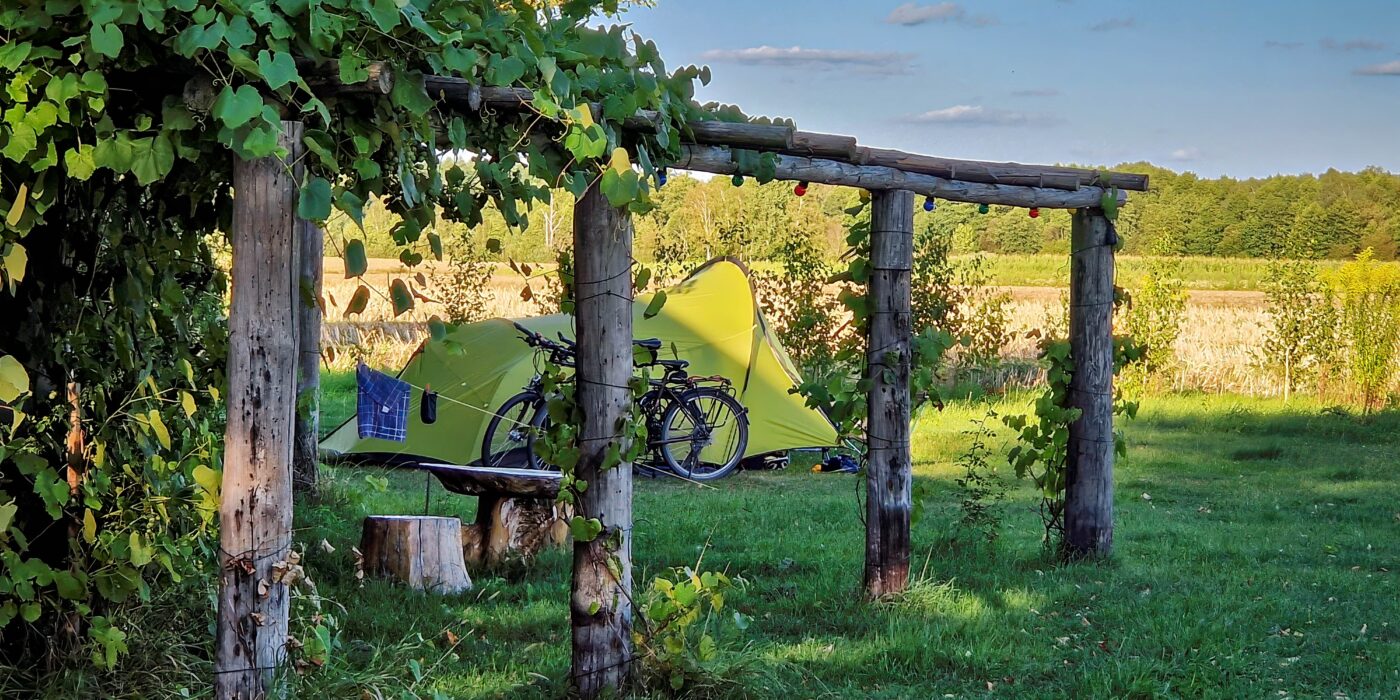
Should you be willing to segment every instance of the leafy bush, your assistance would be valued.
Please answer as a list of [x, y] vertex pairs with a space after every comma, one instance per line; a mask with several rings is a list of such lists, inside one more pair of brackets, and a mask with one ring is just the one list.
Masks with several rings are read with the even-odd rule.
[[1400, 352], [1400, 271], [1394, 267], [1377, 263], [1369, 249], [1356, 256], [1356, 261], [1340, 267], [1330, 280], [1340, 306], [1341, 334], [1345, 341], [1346, 359], [1349, 379], [1365, 410], [1369, 411], [1382, 403], [1397, 374], [1397, 356]]
[[1139, 284], [1128, 297], [1124, 319], [1127, 334], [1147, 349], [1143, 361], [1129, 370], [1125, 380], [1129, 387], [1139, 390], [1154, 390], [1163, 376], [1169, 373], [1175, 362], [1174, 345], [1181, 332], [1188, 296], [1177, 264], [1169, 260], [1157, 260], [1148, 264]]
[[827, 283], [836, 271], [825, 259], [812, 237], [801, 232], [779, 233], [780, 242], [776, 246], [780, 270], [776, 272], [757, 272], [753, 276], [764, 315], [795, 364], [810, 376], [825, 376], [832, 371], [842, 324], [843, 309], [833, 296], [827, 293]]
[[455, 324], [471, 323], [489, 318], [490, 305], [494, 296], [489, 286], [496, 266], [487, 259], [487, 247], [476, 244], [470, 234], [465, 232], [458, 235], [447, 263], [445, 274], [437, 275], [434, 279], [437, 285], [437, 294], [445, 309], [448, 323]]
[[1278, 375], [1282, 383], [1284, 400], [1288, 401], [1301, 382], [1316, 375], [1330, 360], [1335, 353], [1337, 311], [1326, 286], [1319, 280], [1316, 263], [1305, 261], [1276, 260], [1270, 262], [1264, 286], [1270, 320], [1259, 355], [1260, 363], [1268, 370]]
[[699, 687], [715, 690], [717, 685], [733, 684], [733, 675], [744, 661], [732, 659], [733, 651], [722, 647], [722, 633], [727, 627], [742, 632], [750, 625], [747, 616], [736, 610], [726, 611], [726, 596], [746, 585], [744, 579], [713, 571], [697, 572], [688, 567], [671, 569], [671, 577], [657, 577], [645, 594], [640, 607], [643, 628], [634, 632], [633, 637], [639, 656], [638, 678], [644, 688], [670, 691], [695, 690]]
[[11, 654], [44, 653], [43, 640], [53, 638], [54, 651], [87, 649], [98, 667], [111, 668], [130, 635], [125, 606], [151, 595], [153, 584], [197, 576], [212, 555], [213, 520], [217, 506], [224, 413], [220, 400], [226, 341], [223, 313], [224, 277], [215, 264], [209, 244], [216, 193], [175, 204], [150, 205], [152, 193], [129, 180], [95, 175], [85, 188], [65, 189], [67, 199], [29, 236], [28, 280], [0, 298], [0, 363], [29, 376], [30, 387], [20, 396], [0, 394], [0, 461], [0, 645]]

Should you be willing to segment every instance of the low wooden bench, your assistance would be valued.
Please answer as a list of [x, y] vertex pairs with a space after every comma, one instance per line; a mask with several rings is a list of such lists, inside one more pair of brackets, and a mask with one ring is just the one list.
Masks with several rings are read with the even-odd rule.
[[476, 522], [462, 526], [462, 539], [465, 561], [471, 567], [493, 567], [510, 560], [529, 560], [547, 546], [563, 546], [568, 541], [571, 510], [556, 501], [562, 479], [560, 472], [517, 468], [470, 466], [423, 462], [419, 467], [430, 471], [449, 492], [479, 497]]

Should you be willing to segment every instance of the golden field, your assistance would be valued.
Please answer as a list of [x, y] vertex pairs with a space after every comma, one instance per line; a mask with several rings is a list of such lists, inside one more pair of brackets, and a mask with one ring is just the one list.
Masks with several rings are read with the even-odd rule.
[[[347, 318], [343, 310], [361, 281], [345, 278], [340, 259], [325, 260], [324, 298], [326, 303], [325, 340], [330, 367], [347, 368], [360, 358], [379, 367], [400, 367], [427, 335], [426, 323], [432, 316], [445, 314], [441, 303], [419, 299], [416, 308], [395, 319], [386, 292], [392, 279], [401, 278], [427, 299], [437, 299], [442, 269], [440, 264], [424, 264], [410, 271], [394, 260], [373, 259], [364, 280], [373, 292], [365, 313]], [[1193, 290], [1190, 297], [1182, 332], [1175, 346], [1177, 361], [1168, 376], [1170, 388], [1271, 396], [1281, 391], [1277, 381], [1256, 366], [1255, 349], [1260, 345], [1268, 319], [1264, 309], [1264, 294], [1253, 291]], [[1003, 287], [1011, 296], [1008, 325], [1014, 339], [1003, 349], [1003, 358], [1021, 361], [1020, 380], [1033, 379], [1024, 368], [1034, 358], [1036, 340], [1026, 337], [1027, 331], [1044, 327], [1046, 320], [1061, 312], [1063, 291], [1055, 287]], [[521, 317], [540, 314], [540, 305], [521, 298], [527, 280], [504, 265], [499, 265], [491, 281], [490, 316]], [[536, 269], [531, 285], [537, 292], [545, 282]]]

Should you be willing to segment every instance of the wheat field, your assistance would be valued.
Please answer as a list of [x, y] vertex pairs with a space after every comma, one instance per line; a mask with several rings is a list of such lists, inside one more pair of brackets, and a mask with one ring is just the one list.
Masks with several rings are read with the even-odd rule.
[[[373, 259], [363, 282], [371, 288], [371, 301], [363, 314], [347, 317], [344, 308], [361, 281], [345, 278], [340, 259], [326, 259], [323, 295], [327, 311], [323, 334], [328, 366], [341, 370], [361, 359], [377, 367], [401, 367], [427, 335], [427, 320], [447, 313], [437, 300], [444, 267], [431, 263], [409, 270], [394, 260]], [[1166, 371], [1165, 383], [1172, 389], [1269, 396], [1282, 391], [1277, 381], [1258, 367], [1254, 349], [1260, 346], [1268, 321], [1262, 292], [1198, 290], [1191, 292], [1181, 334], [1175, 345], [1176, 363]], [[1033, 364], [1037, 341], [1026, 334], [1033, 329], [1045, 327], [1047, 320], [1063, 313], [1063, 291], [1055, 287], [1001, 287], [1011, 296], [1007, 323], [1013, 339], [1003, 348], [1002, 357], [1012, 361], [1007, 380], [1036, 381], [1035, 371], [1026, 369]], [[498, 266], [490, 283], [489, 317], [527, 317], [541, 313], [541, 305], [521, 298], [526, 279], [505, 265]], [[421, 295], [413, 309], [395, 319], [386, 291], [393, 279], [402, 279]], [[530, 284], [537, 291], [543, 281], [537, 277]]]

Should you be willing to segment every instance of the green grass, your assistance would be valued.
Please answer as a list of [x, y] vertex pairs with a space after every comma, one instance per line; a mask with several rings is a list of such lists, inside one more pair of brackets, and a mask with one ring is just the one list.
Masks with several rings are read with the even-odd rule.
[[[1032, 493], [1016, 484], [1000, 510], [1003, 536], [991, 546], [959, 532], [955, 458], [966, 442], [959, 434], [988, 409], [1022, 410], [1017, 403], [957, 402], [916, 422], [916, 479], [930, 483], [933, 495], [914, 531], [916, 580], [903, 599], [873, 606], [859, 600], [863, 537], [852, 476], [812, 474], [797, 466], [784, 472], [744, 473], [705, 490], [663, 479], [637, 481], [634, 559], [639, 583], [671, 566], [693, 564], [708, 539], [704, 567], [742, 575], [750, 585], [729, 603], [755, 618], [747, 633], [732, 644], [752, 662], [726, 694], [759, 697], [1288, 697], [1398, 697], [1400, 686], [1400, 413], [1363, 418], [1322, 411], [1318, 406], [1226, 397], [1179, 396], [1148, 399], [1138, 420], [1125, 426], [1131, 455], [1117, 466], [1116, 555], [1109, 562], [1059, 566], [1043, 555]], [[376, 580], [355, 588], [349, 552], [364, 514], [424, 512], [424, 475], [344, 468], [328, 470], [329, 488], [320, 502], [297, 506], [298, 540], [311, 545], [324, 538], [338, 549], [332, 554], [308, 547], [308, 569], [328, 596], [342, 603], [345, 637], [388, 645], [414, 633], [438, 640], [446, 629], [461, 638], [455, 652], [435, 665], [426, 684], [451, 697], [551, 697], [562, 693], [569, 652], [567, 552], [548, 553], [528, 568], [475, 576], [476, 590], [457, 598], [425, 597]], [[471, 518], [475, 501], [433, 489], [429, 513]], [[326, 406], [346, 409], [352, 382], [332, 376]], [[376, 491], [364, 477], [386, 475], [389, 488]]]
[[[1255, 258], [1182, 257], [1173, 259], [1181, 263], [1181, 275], [1189, 290], [1249, 291], [1260, 290], [1269, 261]], [[1032, 255], [986, 254], [992, 284], [1006, 286], [1034, 286], [1067, 287], [1069, 278], [1068, 256], [1063, 255]], [[1127, 284], [1135, 284], [1144, 271], [1145, 264], [1155, 258], [1120, 254], [1117, 258], [1117, 272], [1119, 280]], [[1320, 261], [1319, 266], [1325, 270], [1334, 269], [1342, 263], [1335, 261]]]

